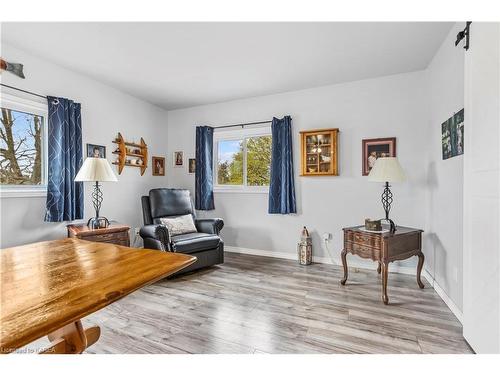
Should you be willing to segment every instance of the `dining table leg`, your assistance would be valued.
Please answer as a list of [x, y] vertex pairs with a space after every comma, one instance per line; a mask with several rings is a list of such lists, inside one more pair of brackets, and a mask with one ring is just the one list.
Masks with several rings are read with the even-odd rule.
[[52, 345], [41, 352], [41, 354], [79, 354], [96, 342], [97, 342], [100, 336], [100, 326], [94, 326], [84, 329], [80, 319], [63, 327], [49, 334], [48, 338]]

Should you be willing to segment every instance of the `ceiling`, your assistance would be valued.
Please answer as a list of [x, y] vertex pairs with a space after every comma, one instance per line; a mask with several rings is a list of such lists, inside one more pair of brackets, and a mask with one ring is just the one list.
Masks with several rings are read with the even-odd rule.
[[413, 22], [405, 23], [331, 23], [2, 23], [2, 41], [68, 68], [99, 80], [166, 109], [174, 109], [320, 86], [425, 69], [451, 28], [452, 23]]

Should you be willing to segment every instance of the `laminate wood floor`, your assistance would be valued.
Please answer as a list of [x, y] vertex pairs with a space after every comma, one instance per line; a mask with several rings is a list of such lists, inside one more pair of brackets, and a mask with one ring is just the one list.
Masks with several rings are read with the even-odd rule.
[[[134, 293], [83, 320], [84, 326], [98, 323], [103, 331], [99, 340], [86, 353], [472, 353], [462, 336], [462, 326], [425, 279], [426, 289], [419, 290], [414, 276], [389, 274], [389, 306], [383, 305], [380, 295], [380, 277], [375, 271], [363, 270], [356, 272], [351, 269], [346, 287], [339, 284], [343, 272], [340, 267], [322, 264], [304, 267], [290, 260], [226, 253], [224, 264], [169, 280], [163, 280]], [[29, 345], [32, 349], [47, 344], [46, 338]]]

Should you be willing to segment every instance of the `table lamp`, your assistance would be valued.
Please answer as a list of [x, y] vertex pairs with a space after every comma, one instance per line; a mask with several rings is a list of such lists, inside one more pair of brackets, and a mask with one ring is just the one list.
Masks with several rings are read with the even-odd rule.
[[389, 182], [404, 182], [406, 178], [405, 174], [396, 157], [379, 157], [376, 161], [368, 176], [368, 181], [379, 182], [384, 182], [385, 184], [384, 190], [382, 194], [382, 203], [385, 213], [385, 219], [390, 225], [390, 230], [392, 234], [396, 231], [396, 227], [393, 221], [389, 217], [389, 213], [393, 199], [393, 195], [390, 189]]
[[76, 176], [74, 181], [91, 182], [95, 182], [94, 189], [92, 193], [92, 200], [95, 211], [95, 217], [90, 218], [86, 224], [93, 229], [104, 228], [108, 226], [109, 222], [107, 218], [99, 216], [101, 206], [103, 199], [103, 195], [98, 182], [116, 182], [117, 178], [113, 172], [107, 159], [87, 157]]

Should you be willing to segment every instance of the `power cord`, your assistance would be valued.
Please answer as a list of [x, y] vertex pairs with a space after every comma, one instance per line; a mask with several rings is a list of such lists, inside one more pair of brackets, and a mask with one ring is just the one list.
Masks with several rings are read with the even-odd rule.
[[331, 239], [331, 235], [327, 235], [329, 236], [327, 238], [324, 234], [323, 236], [323, 239], [325, 247], [333, 265], [339, 265], [339, 263], [335, 261], [335, 260], [329, 248], [328, 243]]

